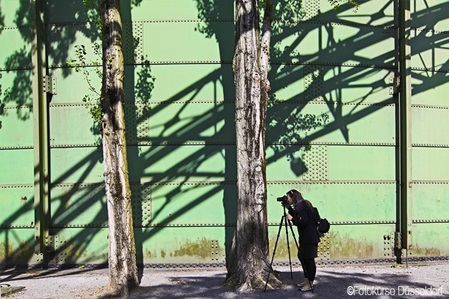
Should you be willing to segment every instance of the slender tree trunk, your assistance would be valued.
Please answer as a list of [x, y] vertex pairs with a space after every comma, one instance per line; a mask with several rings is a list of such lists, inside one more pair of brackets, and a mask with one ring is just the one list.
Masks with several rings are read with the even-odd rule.
[[[272, 271], [268, 258], [268, 230], [266, 204], [267, 199], [266, 180], [265, 135], [267, 100], [269, 85], [267, 78], [271, 24], [271, 0], [266, 4], [270, 11], [264, 18], [262, 41], [260, 41], [259, 15], [258, 0], [236, 0], [236, 46], [233, 66], [234, 70], [234, 80], [236, 88], [236, 117], [237, 167], [237, 186], [238, 198], [237, 225], [233, 243], [231, 256], [232, 260], [228, 264], [228, 279], [237, 282], [240, 291], [264, 287], [269, 271]], [[270, 285], [273, 287], [281, 282], [274, 275], [270, 275], [271, 279]]]
[[114, 294], [119, 294], [123, 297], [128, 297], [130, 289], [138, 284], [132, 214], [131, 193], [129, 182], [125, 133], [125, 122], [123, 101], [124, 97], [124, 60], [122, 48], [122, 25], [120, 11], [120, 0], [100, 0], [100, 13], [103, 23], [102, 37], [103, 41], [103, 80], [101, 100], [104, 115], [102, 121], [102, 131], [105, 185], [108, 211], [109, 243], [109, 254], [108, 258], [109, 268], [109, 291]]

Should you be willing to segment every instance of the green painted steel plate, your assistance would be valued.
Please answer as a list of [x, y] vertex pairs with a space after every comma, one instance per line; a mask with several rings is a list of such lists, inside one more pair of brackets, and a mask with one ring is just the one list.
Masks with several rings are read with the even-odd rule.
[[[232, 146], [226, 145], [209, 145], [201, 144], [195, 145], [156, 146], [146, 147], [142, 146], [139, 150], [141, 151], [139, 160], [130, 162], [130, 167], [136, 166], [141, 173], [141, 176], [144, 181], [149, 181], [161, 183], [171, 182], [172, 181], [176, 183], [194, 181], [224, 181], [228, 165], [226, 158], [235, 158], [235, 153]], [[226, 156], [230, 151], [231, 157]]]
[[[3, 114], [0, 114], [0, 147], [15, 149], [24, 148], [33, 148], [33, 116], [32, 107], [22, 106], [20, 107], [9, 107], [3, 109]], [[4, 160], [1, 157], [0, 160]]]
[[35, 221], [34, 216], [34, 189], [32, 185], [11, 185], [10, 186], [0, 185], [0, 209], [3, 213], [0, 213], [0, 226], [9, 227], [13, 226], [18, 227], [34, 227]]
[[235, 187], [231, 186], [227, 186], [224, 184], [210, 182], [192, 182], [178, 183], [172, 182], [169, 184], [159, 184], [152, 186], [151, 190], [152, 206], [152, 224], [157, 225], [185, 225], [194, 224], [202, 226], [213, 225], [222, 225], [226, 224], [225, 214], [223, 208], [223, 199], [227, 189]]
[[34, 252], [35, 241], [34, 234], [34, 228], [8, 228], [0, 231], [0, 262], [4, 267], [10, 266], [12, 267], [25, 266], [42, 262], [42, 255], [35, 255]]
[[449, 146], [449, 135], [446, 133], [449, 132], [449, 109], [435, 108], [415, 107], [412, 111], [412, 123], [413, 145], [430, 145]]
[[[413, 28], [426, 29], [432, 29], [438, 32], [446, 31], [449, 26], [449, 21], [447, 18], [447, 5], [446, 1], [436, 1], [416, 0], [410, 2], [412, 16], [410, 24]], [[434, 34], [430, 33], [425, 36], [431, 36]], [[428, 44], [428, 41], [424, 42]]]
[[52, 226], [85, 226], [83, 225], [99, 226], [107, 224], [107, 211], [104, 184], [61, 184], [51, 188], [51, 212]]
[[413, 221], [430, 221], [449, 222], [449, 209], [446, 208], [449, 206], [449, 192], [448, 183], [428, 182], [415, 182], [412, 187], [411, 206], [412, 210], [411, 216]]
[[394, 195], [396, 191], [396, 187], [394, 183], [376, 183], [362, 182], [358, 183], [352, 182], [314, 182], [303, 183], [299, 182], [268, 182], [268, 208], [269, 223], [277, 223], [282, 215], [283, 211], [281, 204], [275, 198], [285, 195], [290, 189], [296, 189], [302, 193], [303, 197], [311, 201], [313, 205], [317, 207], [321, 216], [327, 218], [330, 222], [361, 223], [372, 223], [374, 226], [386, 222], [395, 222], [396, 213], [395, 208], [396, 205]]
[[50, 145], [53, 147], [79, 147], [88, 145], [92, 146], [101, 144], [101, 136], [98, 128], [95, 124], [95, 122], [83, 103], [79, 103], [73, 104], [51, 106], [49, 111], [50, 127]]
[[144, 263], [175, 263], [179, 264], [194, 263], [225, 263], [225, 241], [227, 228], [223, 227], [201, 227], [203, 228], [185, 226], [181, 227], [159, 228], [159, 227], [146, 228], [141, 231], [137, 230], [136, 239], [143, 240], [142, 245], [137, 247], [137, 251], [142, 253]]
[[[391, 259], [394, 257], [393, 253], [394, 239], [392, 238], [394, 230], [394, 225], [387, 224], [381, 225], [371, 225], [331, 226], [331, 231], [321, 238], [319, 246], [319, 252], [317, 261], [326, 260], [353, 260], [384, 259]], [[274, 254], [274, 262], [283, 262], [288, 261], [289, 249], [292, 263], [298, 263], [297, 252], [298, 252], [293, 235], [298, 239], [297, 227], [293, 226], [293, 234], [288, 226], [288, 234], [289, 242], [287, 242], [286, 229], [285, 224], [281, 228], [277, 247], [275, 252], [274, 247], [279, 229], [279, 225], [269, 227], [270, 258]]]
[[436, 148], [414, 147], [412, 153], [412, 180], [427, 180], [432, 181], [445, 180], [449, 180], [449, 172], [447, 171], [449, 168], [449, 151], [445, 148]]
[[1, 167], [4, 171], [0, 171], [0, 184], [11, 185], [32, 185], [34, 180], [34, 155], [32, 149], [18, 149], [14, 150], [2, 150], [1, 152], [0, 161], [2, 166]]
[[412, 231], [411, 238], [411, 247], [409, 253], [411, 257], [436, 256], [449, 256], [449, 242], [447, 242], [447, 236], [449, 236], [449, 227], [448, 223], [421, 223], [412, 225], [411, 230]]
[[[151, 62], [174, 62], [181, 61], [185, 62], [214, 61], [231, 61], [233, 56], [233, 43], [226, 43], [221, 53], [219, 45], [215, 38], [206, 38], [205, 35], [197, 30], [197, 26], [202, 26], [202, 24], [198, 24], [194, 22], [167, 22], [145, 23], [143, 28], [144, 54]], [[226, 28], [222, 23], [219, 30], [227, 30], [223, 33], [228, 36], [232, 37], [234, 32], [234, 26], [232, 22]], [[151, 47], [157, 41], [158, 47]]]
[[52, 182], [53, 184], [74, 183], [101, 183], [105, 181], [103, 176], [104, 170], [102, 160], [102, 151], [101, 147], [88, 147], [86, 148], [80, 147], [78, 148], [59, 148], [51, 149], [50, 153], [52, 160], [51, 166]]

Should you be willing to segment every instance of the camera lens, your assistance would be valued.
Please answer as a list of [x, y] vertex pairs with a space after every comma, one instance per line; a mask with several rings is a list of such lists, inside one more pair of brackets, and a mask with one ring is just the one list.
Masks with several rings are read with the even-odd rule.
[[279, 197], [278, 196], [277, 201], [280, 202], [287, 201], [288, 200], [287, 196], [283, 195], [285, 196]]

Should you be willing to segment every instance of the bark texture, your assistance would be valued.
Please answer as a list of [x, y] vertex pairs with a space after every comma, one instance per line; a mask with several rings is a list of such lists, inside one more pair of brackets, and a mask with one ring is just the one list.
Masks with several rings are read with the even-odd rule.
[[119, 294], [123, 297], [129, 297], [129, 290], [138, 284], [138, 279], [136, 261], [136, 254], [133, 225], [131, 198], [131, 192], [128, 175], [127, 153], [125, 133], [124, 94], [124, 61], [122, 45], [122, 26], [120, 10], [120, 0], [100, 0], [100, 13], [103, 23], [103, 80], [101, 102], [104, 115], [102, 119], [102, 131], [104, 166], [105, 185], [107, 201], [109, 236], [109, 253], [108, 257], [109, 269], [109, 292], [115, 295]]
[[[264, 287], [269, 271], [272, 271], [268, 257], [268, 230], [266, 204], [267, 199], [266, 180], [265, 138], [267, 101], [269, 89], [269, 83], [267, 78], [269, 58], [269, 50], [271, 26], [272, 1], [266, 1], [267, 4], [262, 34], [259, 27], [259, 13], [258, 0], [236, 0], [236, 46], [233, 65], [234, 69], [234, 81], [236, 89], [236, 113], [237, 181], [238, 203], [236, 232], [234, 238], [231, 255], [231, 261], [227, 263], [228, 267], [228, 280], [237, 283], [240, 291], [244, 291]], [[270, 287], [276, 287], [280, 282], [274, 275], [270, 275]]]

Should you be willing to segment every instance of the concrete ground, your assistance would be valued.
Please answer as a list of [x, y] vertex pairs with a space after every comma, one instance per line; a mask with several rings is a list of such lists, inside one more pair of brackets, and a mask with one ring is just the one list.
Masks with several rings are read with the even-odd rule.
[[[302, 279], [302, 273], [298, 267], [293, 268], [293, 280], [288, 266], [275, 269], [281, 272], [281, 277], [285, 284], [281, 290], [258, 290], [250, 293], [238, 294], [233, 287], [224, 285], [224, 280], [226, 273], [225, 268], [207, 269], [196, 268], [188, 269], [144, 269], [140, 286], [131, 293], [131, 298], [253, 298], [367, 298], [449, 298], [449, 261], [440, 261], [424, 264], [413, 264], [406, 267], [402, 266], [396, 267], [387, 264], [377, 265], [318, 266], [315, 288], [314, 292], [301, 293], [294, 285]], [[100, 298], [100, 294], [105, 290], [108, 282], [108, 269], [84, 269], [59, 270], [55, 269], [18, 271], [19, 270], [3, 270], [0, 275], [0, 281], [2, 293], [1, 298], [42, 299]]]

